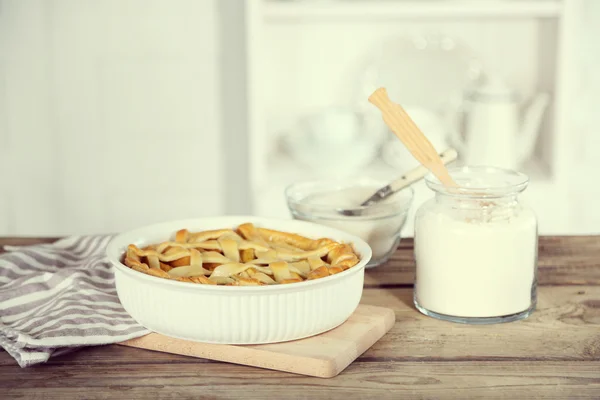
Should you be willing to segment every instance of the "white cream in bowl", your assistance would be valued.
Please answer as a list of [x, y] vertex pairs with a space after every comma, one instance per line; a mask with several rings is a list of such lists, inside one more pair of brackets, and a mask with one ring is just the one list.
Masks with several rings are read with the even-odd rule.
[[[395, 251], [401, 238], [401, 230], [405, 223], [412, 200], [413, 194], [412, 189], [408, 188], [396, 194], [373, 206], [361, 207], [360, 204], [387, 183], [376, 181], [365, 180], [361, 181], [326, 181], [304, 182], [291, 185], [285, 190], [289, 209], [295, 219], [314, 222], [323, 225], [343, 230], [359, 237], [369, 244], [373, 253], [373, 257], [367, 267], [377, 266], [385, 262]], [[362, 215], [348, 215], [347, 211], [354, 213], [358, 211]]]

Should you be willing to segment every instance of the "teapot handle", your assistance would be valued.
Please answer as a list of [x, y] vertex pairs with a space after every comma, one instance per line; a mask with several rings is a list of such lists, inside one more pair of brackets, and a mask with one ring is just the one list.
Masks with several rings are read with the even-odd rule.
[[448, 128], [448, 134], [451, 145], [457, 149], [459, 155], [465, 155], [467, 151], [467, 147], [461, 134], [462, 130], [461, 127], [463, 124], [464, 119], [470, 108], [466, 102], [461, 102], [455, 110], [450, 110], [445, 113], [445, 118]]
[[550, 101], [550, 94], [543, 92], [535, 96], [527, 110], [525, 112], [520, 129], [521, 135], [521, 142], [518, 148], [517, 159], [519, 163], [523, 163], [532, 153], [538, 136], [544, 112]]

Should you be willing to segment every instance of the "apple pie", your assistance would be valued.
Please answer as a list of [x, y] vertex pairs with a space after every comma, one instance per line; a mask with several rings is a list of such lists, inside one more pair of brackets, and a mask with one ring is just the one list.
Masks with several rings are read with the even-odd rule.
[[174, 240], [165, 241], [140, 248], [133, 244], [128, 246], [123, 263], [134, 270], [158, 277], [186, 282], [215, 285], [244, 286], [252, 286], [294, 283], [326, 277], [343, 271], [356, 265], [360, 260], [351, 245], [324, 238], [315, 240], [295, 234], [258, 227], [250, 223], [243, 223], [235, 229], [223, 229], [194, 232], [183, 229], [176, 232]]

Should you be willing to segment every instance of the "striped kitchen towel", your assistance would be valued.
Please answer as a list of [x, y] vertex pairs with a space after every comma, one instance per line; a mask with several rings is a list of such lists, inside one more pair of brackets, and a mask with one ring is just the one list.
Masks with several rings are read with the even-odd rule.
[[45, 362], [51, 357], [85, 346], [114, 343], [145, 335], [150, 332], [133, 320], [123, 308], [117, 296], [112, 268], [105, 258], [105, 249], [111, 236], [77, 236], [60, 240], [54, 243], [19, 247], [5, 246], [6, 253], [0, 255], [0, 346], [13, 356], [21, 367]]

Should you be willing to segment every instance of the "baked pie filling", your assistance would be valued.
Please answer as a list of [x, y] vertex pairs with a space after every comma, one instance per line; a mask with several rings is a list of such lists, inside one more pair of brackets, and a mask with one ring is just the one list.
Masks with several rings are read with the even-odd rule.
[[158, 277], [185, 282], [216, 285], [241, 286], [251, 286], [294, 283], [321, 278], [341, 272], [356, 265], [360, 260], [350, 244], [341, 243], [325, 238], [314, 240], [296, 234], [256, 227], [251, 223], [245, 223], [234, 229], [223, 229], [198, 232], [191, 232], [186, 229], [178, 230], [173, 241], [168, 241], [139, 248], [133, 244], [129, 244], [123, 263], [134, 270]]

